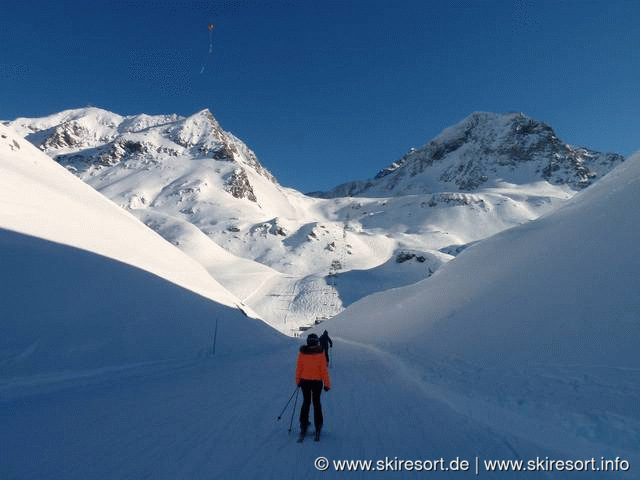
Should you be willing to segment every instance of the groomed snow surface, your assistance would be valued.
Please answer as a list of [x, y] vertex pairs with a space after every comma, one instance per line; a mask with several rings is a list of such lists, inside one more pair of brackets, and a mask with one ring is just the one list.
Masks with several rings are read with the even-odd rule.
[[[469, 460], [469, 472], [380, 472], [379, 478], [476, 478], [475, 463], [478, 458], [480, 478], [636, 478], [640, 462], [640, 342], [638, 332], [640, 313], [640, 219], [635, 202], [640, 194], [640, 157], [632, 158], [556, 212], [473, 245], [421, 283], [368, 296], [321, 326], [332, 334], [332, 390], [324, 395], [325, 425], [322, 441], [298, 444], [288, 431], [292, 405], [276, 420], [294, 390], [294, 369], [299, 341], [284, 336], [235, 307], [237, 299], [207, 275], [205, 269], [85, 185], [9, 130], [0, 126], [0, 306], [0, 478], [43, 479], [130, 478], [204, 479], [251, 478], [341, 478], [348, 473], [315, 469], [315, 458], [363, 460]], [[629, 463], [629, 472], [544, 471], [521, 473], [487, 472], [483, 463], [488, 460], [546, 460], [560, 460], [621, 459]], [[370, 478], [369, 471], [354, 476]]]

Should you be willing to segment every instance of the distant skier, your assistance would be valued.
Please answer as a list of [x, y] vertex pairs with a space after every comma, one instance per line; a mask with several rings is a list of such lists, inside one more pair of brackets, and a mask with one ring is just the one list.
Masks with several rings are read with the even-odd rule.
[[325, 355], [327, 364], [329, 364], [329, 350], [330, 346], [332, 348], [333, 344], [331, 339], [328, 334], [327, 330], [325, 330], [321, 336], [319, 338], [319, 342]]
[[319, 344], [319, 340], [316, 334], [312, 333], [307, 338], [306, 345], [301, 347], [297, 358], [296, 375], [296, 384], [301, 388], [303, 396], [303, 402], [300, 413], [300, 436], [298, 441], [302, 441], [306, 435], [307, 430], [309, 423], [309, 415], [311, 403], [313, 400], [315, 432], [315, 440], [319, 442], [323, 421], [322, 407], [320, 399], [323, 388], [326, 392], [331, 388], [331, 384], [328, 370], [322, 348]]

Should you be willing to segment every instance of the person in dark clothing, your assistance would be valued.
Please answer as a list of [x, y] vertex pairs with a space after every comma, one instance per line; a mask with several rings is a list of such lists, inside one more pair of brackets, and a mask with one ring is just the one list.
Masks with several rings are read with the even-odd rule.
[[311, 404], [313, 402], [314, 414], [314, 420], [316, 431], [316, 441], [320, 439], [320, 434], [323, 424], [323, 419], [322, 408], [320, 398], [323, 388], [326, 392], [330, 389], [331, 385], [330, 379], [322, 348], [319, 344], [319, 340], [317, 335], [312, 333], [307, 337], [307, 344], [301, 347], [298, 355], [296, 369], [296, 384], [301, 388], [303, 396], [303, 402], [300, 413], [300, 438], [302, 439], [306, 434], [307, 428], [309, 424], [309, 415]]
[[332, 340], [330, 338], [326, 329], [321, 336], [319, 338], [319, 342], [325, 355], [327, 364], [329, 364], [329, 348], [333, 346]]

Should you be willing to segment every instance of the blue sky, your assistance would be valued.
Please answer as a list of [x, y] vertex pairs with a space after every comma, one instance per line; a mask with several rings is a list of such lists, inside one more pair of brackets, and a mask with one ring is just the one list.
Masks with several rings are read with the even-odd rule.
[[[369, 178], [413, 147], [418, 147], [474, 111], [519, 111], [550, 124], [561, 139], [573, 144], [627, 155], [639, 149], [640, 1], [544, 1], [448, 1], [366, 0], [198, 1], [138, 0], [105, 2], [25, 1], [3, 4], [0, 20], [0, 119], [47, 115], [61, 110], [92, 105], [124, 115], [172, 113], [187, 115], [208, 107], [224, 128], [244, 140], [282, 184], [304, 191], [327, 189], [345, 181]], [[214, 23], [213, 52], [209, 54], [208, 23]]]

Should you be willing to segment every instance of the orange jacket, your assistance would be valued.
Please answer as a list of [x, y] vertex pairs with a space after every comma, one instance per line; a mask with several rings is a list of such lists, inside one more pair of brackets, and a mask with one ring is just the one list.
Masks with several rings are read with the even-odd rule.
[[310, 380], [322, 380], [326, 388], [330, 388], [331, 384], [325, 355], [321, 347], [317, 346], [312, 347], [306, 346], [302, 346], [298, 355], [296, 370], [296, 384], [299, 384], [301, 379]]

